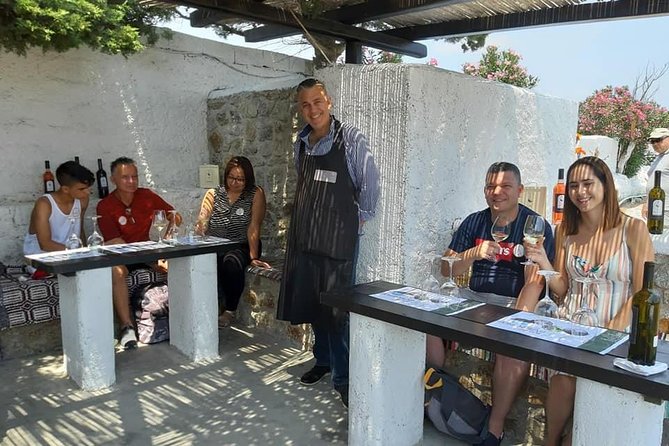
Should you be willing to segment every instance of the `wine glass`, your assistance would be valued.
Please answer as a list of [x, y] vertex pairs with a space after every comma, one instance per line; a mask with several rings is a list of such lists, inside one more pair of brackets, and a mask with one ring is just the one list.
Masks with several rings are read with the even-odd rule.
[[446, 261], [449, 265], [449, 276], [447, 280], [441, 285], [440, 289], [440, 293], [446, 295], [457, 295], [459, 289], [456, 283], [453, 278], [453, 264], [456, 262], [461, 260], [461, 257], [456, 255], [452, 256], [447, 256], [441, 257], [441, 261]]
[[[503, 216], [498, 216], [494, 221], [491, 227], [491, 235], [495, 242], [499, 243], [505, 240], [510, 236], [511, 230], [511, 221], [507, 218]], [[497, 260], [495, 257], [495, 263]]]
[[197, 220], [196, 227], [196, 233], [200, 234], [202, 237], [202, 241], [206, 241], [208, 240], [208, 236], [207, 232], [208, 228], [208, 220], [203, 218], [201, 218]]
[[93, 224], [93, 231], [91, 235], [87, 239], [87, 244], [90, 249], [94, 251], [100, 250], [98, 248], [104, 244], [104, 239], [98, 231], [98, 219], [101, 217], [96, 215], [91, 217]]
[[179, 228], [177, 224], [177, 215], [178, 211], [174, 209], [168, 211], [171, 216], [170, 221], [169, 229], [165, 237], [174, 245], [178, 244]]
[[154, 210], [153, 221], [152, 225], [158, 232], [158, 243], [163, 243], [162, 235], [163, 231], [167, 225], [168, 221], [164, 210]]
[[80, 225], [76, 223], [80, 220], [80, 215], [78, 213], [68, 216], [69, 226], [69, 234], [64, 244], [66, 250], [78, 249], [82, 247], [82, 242], [79, 236]]
[[[437, 275], [435, 271], [435, 264], [437, 264], [436, 260], [441, 257], [434, 254], [429, 255], [430, 267], [430, 271], [428, 276], [423, 282], [421, 286], [421, 290], [423, 291], [423, 299], [427, 298], [427, 293], [438, 293], [440, 288], [440, 284], [437, 278]], [[435, 302], [439, 301], [438, 296], [433, 296], [431, 300]]]
[[[596, 312], [589, 306], [591, 286], [600, 280], [589, 274], [584, 277], [575, 278], [576, 281], [582, 284], [580, 308], [572, 314], [572, 322], [579, 325], [595, 327], [599, 325], [599, 321]], [[575, 326], [573, 330], [575, 335], [587, 335], [588, 333], [585, 329]]]
[[[552, 276], [559, 274], [557, 271], [549, 270], [539, 270], [536, 274], [543, 276], [545, 280], [545, 296], [535, 305], [534, 313], [540, 316], [552, 318], [558, 318], [558, 306], [551, 298], [549, 294], [549, 281]], [[553, 325], [550, 321], [538, 321], [538, 324], [545, 329], [550, 329]]]
[[[524, 241], [528, 243], [534, 244], [538, 243], [540, 239], [544, 234], [544, 220], [541, 216], [537, 215], [529, 215], [525, 221], [524, 230]], [[520, 264], [527, 265], [536, 265], [533, 261], [529, 259], [528, 259]]]

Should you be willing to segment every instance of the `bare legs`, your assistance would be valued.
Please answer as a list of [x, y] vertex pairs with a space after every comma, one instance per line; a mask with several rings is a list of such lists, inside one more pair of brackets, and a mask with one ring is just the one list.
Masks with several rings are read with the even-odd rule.
[[494, 435], [499, 438], [503, 431], [505, 420], [519, 392], [526, 380], [529, 373], [529, 363], [501, 355], [496, 355], [492, 381], [492, 408], [489, 423], [489, 431]]
[[565, 375], [554, 375], [550, 381], [546, 405], [547, 432], [545, 444], [549, 446], [566, 445], [571, 445], [571, 429], [569, 429], [566, 436], [561, 444], [561, 436], [568, 424], [573, 413], [573, 409], [575, 396], [576, 380], [574, 377]]
[[443, 368], [444, 366], [446, 354], [444, 345], [444, 341], [440, 338], [432, 335], [426, 335], [427, 342], [426, 349], [426, 361], [427, 365], [432, 367]]
[[113, 305], [121, 327], [134, 326], [130, 312], [130, 308], [128, 287], [126, 283], [126, 278], [128, 275], [128, 269], [123, 265], [120, 265], [112, 267], [112, 285]]

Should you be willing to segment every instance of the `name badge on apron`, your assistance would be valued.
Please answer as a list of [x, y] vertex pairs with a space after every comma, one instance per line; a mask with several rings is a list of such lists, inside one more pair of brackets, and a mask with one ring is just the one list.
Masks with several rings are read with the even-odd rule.
[[337, 175], [337, 171], [330, 171], [326, 170], [316, 169], [314, 175], [314, 181], [318, 181], [332, 183], [336, 183]]

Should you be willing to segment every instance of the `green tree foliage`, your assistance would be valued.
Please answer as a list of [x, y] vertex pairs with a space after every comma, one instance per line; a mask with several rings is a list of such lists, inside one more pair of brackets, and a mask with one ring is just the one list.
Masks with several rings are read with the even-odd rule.
[[[108, 54], [133, 54], [143, 49], [142, 35], [150, 45], [160, 38], [154, 25], [175, 15], [175, 9], [151, 6], [142, 6], [135, 0], [113, 3], [101, 0], [0, 0], [0, 48], [23, 56], [30, 47], [40, 48], [44, 51], [54, 51], [63, 52], [83, 45]], [[164, 33], [163, 36], [168, 37], [170, 33]]]
[[523, 67], [519, 64], [522, 57], [516, 52], [510, 49], [501, 51], [495, 46], [492, 45], [487, 47], [478, 65], [467, 63], [463, 64], [463, 72], [475, 76], [482, 77], [489, 80], [494, 80], [524, 88], [532, 88], [536, 86], [539, 80], [539, 78], [528, 74], [527, 69]]

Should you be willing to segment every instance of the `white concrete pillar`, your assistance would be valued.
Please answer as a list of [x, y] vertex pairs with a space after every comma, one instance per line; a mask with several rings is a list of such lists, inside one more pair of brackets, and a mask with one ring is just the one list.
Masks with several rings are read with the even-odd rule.
[[218, 357], [218, 321], [217, 276], [216, 253], [196, 256], [170, 259], [168, 276], [170, 317], [170, 343], [191, 359], [195, 361]]
[[604, 445], [611, 446], [626, 446], [633, 445], [656, 446], [661, 446], [664, 409], [661, 401], [653, 402], [645, 401], [643, 395], [582, 378], [577, 378], [574, 412], [573, 439], [573, 445], [578, 446]]
[[67, 373], [79, 386], [86, 390], [93, 390], [112, 386], [115, 381], [115, 371], [111, 267], [91, 270], [79, 271], [73, 276], [58, 275], [59, 296], [64, 364]]
[[357, 314], [350, 313], [350, 322], [349, 435], [348, 440], [350, 445], [378, 446], [395, 445], [414, 445], [422, 442], [423, 428], [424, 395], [422, 380], [425, 368], [425, 334]]

